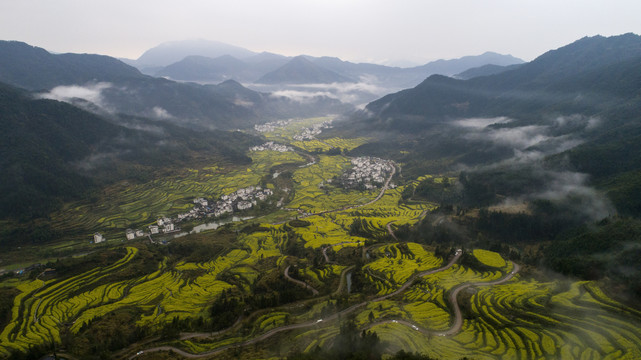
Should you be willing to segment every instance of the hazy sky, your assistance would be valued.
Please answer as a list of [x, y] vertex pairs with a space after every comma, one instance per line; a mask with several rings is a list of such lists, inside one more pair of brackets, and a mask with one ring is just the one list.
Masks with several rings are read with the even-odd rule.
[[420, 63], [441, 58], [451, 58], [491, 51], [509, 54], [529, 60], [550, 49], [557, 48], [585, 36], [619, 34], [629, 32], [641, 34], [641, 0], [440, 0], [223, 0], [0, 0], [0, 39], [22, 41], [57, 52], [99, 53], [117, 57], [138, 58], [145, 50], [166, 41], [199, 38], [224, 42], [257, 51], [267, 51], [289, 55], [299, 54], [336, 56], [346, 60], [383, 63], [405, 59]]

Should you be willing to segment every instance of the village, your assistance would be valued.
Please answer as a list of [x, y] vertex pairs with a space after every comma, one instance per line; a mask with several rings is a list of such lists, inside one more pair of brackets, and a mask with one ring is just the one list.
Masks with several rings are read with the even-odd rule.
[[254, 125], [254, 130], [258, 131], [259, 132], [272, 132], [279, 128], [285, 127], [293, 121], [293, 119], [288, 119], [286, 120], [281, 120], [273, 122], [269, 122], [264, 124], [258, 124]]
[[[167, 234], [177, 232], [182, 230], [174, 224], [181, 222], [209, 217], [217, 218], [232, 214], [237, 211], [244, 211], [250, 209], [273, 194], [273, 190], [256, 186], [248, 186], [250, 187], [240, 189], [228, 195], [221, 196], [218, 201], [211, 204], [207, 199], [201, 197], [193, 199], [194, 207], [188, 212], [178, 214], [175, 219], [164, 217], [157, 219], [156, 223], [149, 226], [147, 233], [140, 229], [126, 229], [125, 236], [128, 241], [147, 236], [151, 239], [151, 235], [158, 234]], [[93, 242], [97, 244], [107, 240], [102, 233], [94, 233]]]
[[312, 140], [316, 138], [314, 137], [322, 132], [322, 129], [327, 129], [332, 127], [331, 125], [332, 119], [321, 123], [315, 124], [310, 128], [304, 128], [301, 134], [293, 136], [293, 139], [299, 141]]
[[282, 152], [295, 151], [292, 147], [280, 144], [276, 144], [276, 143], [269, 141], [271, 142], [266, 142], [265, 144], [252, 147], [248, 150], [253, 151], [273, 151]]
[[[362, 188], [370, 190], [380, 186], [384, 184], [386, 179], [393, 170], [394, 166], [392, 161], [373, 157], [359, 157], [350, 159], [353, 167], [335, 179], [337, 185], [347, 189]], [[396, 187], [390, 183], [390, 188]]]

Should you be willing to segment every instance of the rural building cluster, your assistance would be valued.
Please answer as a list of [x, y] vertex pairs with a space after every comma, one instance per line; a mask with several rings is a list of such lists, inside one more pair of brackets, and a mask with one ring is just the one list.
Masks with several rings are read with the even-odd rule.
[[265, 201], [269, 196], [273, 195], [273, 191], [259, 186], [251, 186], [249, 187], [240, 189], [233, 193], [221, 196], [219, 200], [211, 204], [205, 198], [198, 198], [194, 199], [194, 208], [187, 212], [177, 216], [178, 221], [182, 221], [187, 220], [206, 217], [220, 217], [224, 215], [233, 213], [235, 211], [242, 211], [250, 209], [257, 204], [258, 201]]
[[258, 131], [259, 132], [272, 132], [276, 130], [277, 128], [281, 128], [289, 124], [290, 124], [293, 119], [289, 119], [287, 120], [281, 120], [273, 122], [269, 122], [264, 124], [258, 124], [254, 125], [254, 130]]
[[[189, 212], [178, 214], [175, 220], [167, 217], [160, 217], [155, 224], [149, 226], [149, 233], [146, 233], [139, 229], [127, 229], [125, 235], [127, 240], [131, 240], [149, 235], [164, 233], [170, 233], [180, 231], [180, 228], [175, 225], [175, 222], [185, 221], [193, 219], [208, 217], [218, 217], [238, 211], [242, 211], [250, 209], [260, 201], [264, 201], [273, 194], [273, 190], [257, 186], [252, 186], [240, 189], [233, 193], [221, 196], [219, 200], [211, 204], [207, 199], [200, 197], [193, 200], [194, 206]], [[104, 235], [95, 232], [94, 237], [94, 243], [99, 243], [105, 241]]]
[[302, 141], [315, 139], [315, 136], [321, 133], [323, 129], [331, 128], [331, 120], [316, 124], [315, 124], [310, 128], [304, 128], [301, 134], [293, 136], [293, 140]]
[[270, 141], [264, 144], [252, 147], [248, 150], [253, 151], [267, 151], [267, 150], [280, 152], [284, 152], [293, 151], [293, 148], [289, 146], [284, 145], [275, 143]]
[[393, 162], [389, 160], [384, 160], [379, 158], [366, 156], [367, 157], [358, 157], [351, 159], [353, 167], [341, 175], [337, 180], [338, 184], [345, 188], [357, 188], [372, 189], [384, 184], [386, 179], [393, 170], [394, 168]]

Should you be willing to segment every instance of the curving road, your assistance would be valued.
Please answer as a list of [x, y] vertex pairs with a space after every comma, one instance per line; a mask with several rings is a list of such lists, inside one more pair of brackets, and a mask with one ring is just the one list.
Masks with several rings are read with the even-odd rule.
[[454, 311], [454, 320], [449, 329], [442, 331], [436, 331], [422, 328], [411, 322], [404, 320], [399, 320], [391, 319], [372, 323], [365, 329], [369, 329], [375, 326], [390, 323], [397, 323], [405, 325], [414, 329], [426, 335], [447, 336], [455, 335], [461, 330], [463, 322], [462, 313], [457, 298], [460, 292], [470, 287], [481, 286], [489, 286], [502, 284], [512, 279], [520, 269], [519, 265], [514, 262], [514, 269], [499, 280], [488, 282], [481, 282], [467, 283], [456, 286], [450, 293], [448, 297], [449, 302], [452, 304]]
[[386, 228], [388, 233], [391, 237], [397, 241], [400, 241], [396, 236], [393, 231], [391, 227], [392, 223], [396, 222], [396, 220], [392, 220], [394, 221], [391, 221], [386, 224]]
[[[264, 340], [281, 332], [292, 330], [324, 325], [326, 323], [335, 320], [371, 303], [385, 300], [401, 293], [411, 286], [416, 279], [420, 277], [430, 275], [448, 269], [459, 259], [462, 254], [462, 250], [458, 249], [452, 259], [443, 267], [414, 274], [397, 290], [389, 294], [367, 301], [361, 302], [323, 319], [312, 320], [307, 322], [283, 326], [271, 330], [254, 338], [239, 343], [226, 345], [213, 350], [197, 354], [192, 354], [171, 346], [160, 346], [144, 350], [145, 353], [163, 351], [172, 351], [188, 358], [197, 358], [206, 357], [218, 354], [229, 349], [247, 346]], [[137, 355], [133, 355], [127, 359], [134, 359]], [[375, 325], [373, 323], [370, 327]]]
[[313, 294], [315, 296], [319, 294], [319, 292], [311, 286], [304, 282], [293, 278], [289, 275], [289, 270], [291, 266], [290, 264], [285, 270], [284, 273], [285, 278], [289, 281], [298, 285], [305, 288], [305, 289], [310, 290]]

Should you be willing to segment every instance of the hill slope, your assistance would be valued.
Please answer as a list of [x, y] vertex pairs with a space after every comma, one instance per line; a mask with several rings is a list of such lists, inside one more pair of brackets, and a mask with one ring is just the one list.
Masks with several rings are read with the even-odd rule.
[[257, 81], [258, 83], [271, 84], [324, 84], [346, 82], [354, 82], [352, 80], [315, 64], [303, 56], [299, 56], [294, 58], [286, 64], [276, 70], [266, 74]]
[[[617, 88], [629, 90], [638, 80], [638, 73], [632, 72], [641, 57], [641, 37], [631, 34], [608, 38], [599, 37], [585, 38], [567, 46], [546, 53], [529, 63], [525, 64], [514, 70], [495, 75], [476, 78], [465, 81], [436, 76], [432, 76], [414, 88], [384, 97], [368, 105], [367, 109], [378, 117], [413, 118], [419, 117], [434, 120], [472, 116], [489, 116], [522, 115], [529, 111], [544, 112], [560, 111], [570, 113], [580, 111], [595, 113], [601, 110], [600, 103], [612, 106], [611, 102], [626, 102], [625, 97], [635, 96], [633, 92], [627, 91], [619, 92]], [[628, 78], [620, 77], [621, 71], [633, 75]]]
[[172, 79], [176, 79], [190, 81], [210, 81], [219, 82], [230, 79], [235, 79], [247, 69], [247, 64], [229, 55], [225, 55], [217, 58], [210, 58], [199, 56], [189, 56], [180, 61], [165, 67], [155, 74], [156, 76], [167, 77]]
[[163, 122], [127, 117], [104, 118], [65, 103], [51, 100], [35, 99], [25, 91], [0, 83], [0, 126], [3, 130], [0, 141], [1, 190], [3, 195], [0, 200], [0, 217], [30, 218], [45, 215], [65, 200], [76, 198], [99, 185], [123, 179], [149, 178], [158, 169], [177, 165], [184, 166], [204, 152], [211, 159], [245, 162], [250, 161], [243, 154], [247, 147], [256, 141], [251, 137], [236, 133], [232, 134], [219, 132], [196, 132], [179, 128]]

